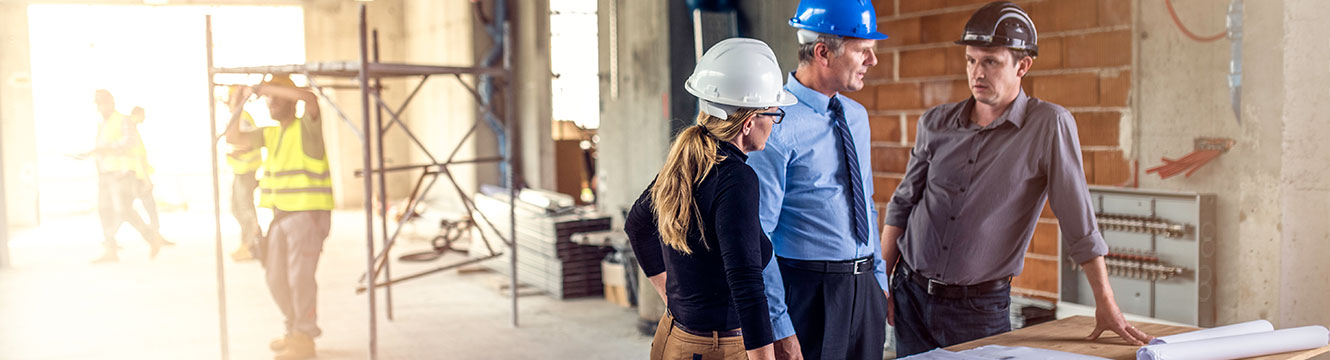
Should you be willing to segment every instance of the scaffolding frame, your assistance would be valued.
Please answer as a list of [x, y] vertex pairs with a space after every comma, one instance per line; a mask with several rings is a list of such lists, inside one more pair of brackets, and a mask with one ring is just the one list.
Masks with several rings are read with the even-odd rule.
[[[223, 249], [221, 233], [220, 186], [218, 156], [218, 144], [222, 137], [218, 133], [215, 95], [217, 74], [301, 74], [308, 79], [310, 88], [344, 122], [357, 134], [362, 144], [362, 166], [354, 175], [364, 179], [364, 204], [366, 232], [366, 270], [355, 293], [368, 293], [369, 359], [377, 358], [377, 305], [375, 289], [384, 288], [387, 320], [393, 320], [392, 284], [499, 257], [504, 253], [495, 251], [480, 232], [490, 254], [393, 279], [391, 275], [388, 255], [403, 225], [413, 218], [415, 206], [424, 199], [441, 176], [449, 180], [468, 213], [492, 228], [508, 251], [511, 274], [509, 286], [513, 327], [519, 326], [515, 201], [517, 170], [513, 163], [514, 150], [510, 136], [515, 131], [513, 71], [511, 59], [512, 39], [504, 0], [494, 1], [495, 18], [485, 22], [485, 28], [495, 43], [483, 63], [490, 64], [502, 57], [500, 66], [459, 67], [380, 62], [377, 30], [368, 31], [366, 4], [359, 6], [359, 61], [321, 62], [303, 64], [218, 68], [213, 63], [212, 19], [210, 15], [205, 18], [213, 184], [215, 256], [218, 290], [221, 359], [229, 359], [229, 348]], [[451, 75], [470, 92], [486, 122], [499, 138], [497, 146], [501, 156], [456, 160], [456, 155], [475, 132], [481, 120], [476, 121], [443, 161], [439, 161], [410, 130], [400, 116], [431, 75]], [[509, 197], [508, 237], [478, 209], [453, 176], [448, 166], [498, 162]], [[421, 170], [407, 203], [405, 215], [396, 221], [396, 227], [392, 234], [388, 233], [386, 182], [387, 172]], [[385, 166], [383, 143], [384, 134], [395, 126], [400, 127], [415, 146], [430, 159], [430, 163], [390, 167]], [[359, 129], [323, 89], [347, 87], [338, 85], [320, 86], [315, 78], [353, 79], [361, 95], [361, 123]], [[381, 97], [381, 79], [420, 77], [419, 81], [401, 104], [394, 109]], [[383, 203], [379, 210], [383, 247], [381, 252], [375, 252], [374, 215], [374, 174], [378, 179], [378, 197]], [[493, 89], [492, 79], [502, 79], [502, 115], [496, 115], [496, 105], [491, 101]], [[477, 76], [479, 90], [463, 81], [462, 75]], [[392, 118], [386, 125], [382, 124], [384, 111]]]

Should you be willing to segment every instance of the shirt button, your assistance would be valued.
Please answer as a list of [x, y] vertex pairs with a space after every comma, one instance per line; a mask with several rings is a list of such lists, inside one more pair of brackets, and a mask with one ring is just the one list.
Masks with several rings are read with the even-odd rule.
[[966, 188], [962, 188], [961, 187], [960, 192], [966, 192]]
[[949, 246], [943, 246], [942, 249], [945, 250], [949, 250]]
[[949, 219], [953, 221], [957, 219], [956, 218], [955, 216], [951, 216], [953, 217], [949, 217], [951, 218]]
[[968, 163], [972, 164], [976, 161], [974, 159], [970, 159], [969, 161], [968, 159]]

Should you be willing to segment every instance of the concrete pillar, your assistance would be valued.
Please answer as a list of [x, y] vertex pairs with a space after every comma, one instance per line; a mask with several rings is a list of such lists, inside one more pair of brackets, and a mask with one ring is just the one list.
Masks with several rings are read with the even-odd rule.
[[1330, 253], [1330, 222], [1326, 222], [1330, 209], [1330, 146], [1325, 140], [1330, 128], [1325, 111], [1330, 102], [1325, 84], [1330, 82], [1330, 69], [1325, 58], [1330, 52], [1330, 43], [1323, 37], [1330, 29], [1324, 18], [1330, 11], [1330, 3], [1316, 0], [1284, 0], [1283, 32], [1284, 36], [1283, 67], [1283, 171], [1281, 175], [1283, 219], [1280, 265], [1280, 293], [1277, 322], [1280, 327], [1330, 324], [1330, 268], [1324, 256]]
[[4, 128], [3, 137], [0, 141], [0, 152], [2, 156], [4, 188], [7, 192], [5, 198], [5, 212], [8, 216], [9, 224], [17, 227], [34, 226], [38, 224], [37, 157], [30, 72], [29, 34], [28, 30], [27, 7], [25, 3], [6, 2], [0, 4], [0, 94], [0, 127]]
[[515, 68], [515, 90], [516, 134], [510, 138], [514, 143], [520, 174], [519, 183], [523, 181], [531, 188], [554, 190], [554, 154], [551, 134], [552, 126], [552, 100], [550, 55], [549, 4], [547, 0], [515, 1], [512, 30], [515, 36], [512, 61]]
[[[367, 4], [369, 29], [379, 29], [381, 57], [384, 62], [401, 62], [404, 56], [403, 4], [402, 0], [386, 0], [363, 3], [333, 0], [306, 0], [304, 4], [306, 55], [307, 62], [340, 61], [355, 61], [359, 59], [358, 10], [360, 4]], [[354, 176], [354, 172], [362, 168], [362, 143], [356, 134], [362, 127], [359, 89], [328, 90], [329, 96], [351, 121], [350, 127], [338, 116], [331, 102], [321, 102], [325, 138], [331, 171], [334, 175], [334, 197], [339, 208], [358, 208], [363, 205], [364, 197], [361, 179]], [[384, 143], [388, 166], [403, 165], [407, 159], [407, 139], [396, 129]], [[403, 79], [385, 79], [384, 97], [391, 107], [406, 96]], [[407, 178], [405, 173], [389, 176], [390, 199], [400, 194], [394, 190], [406, 187]], [[354, 80], [320, 78], [321, 83], [356, 84]]]

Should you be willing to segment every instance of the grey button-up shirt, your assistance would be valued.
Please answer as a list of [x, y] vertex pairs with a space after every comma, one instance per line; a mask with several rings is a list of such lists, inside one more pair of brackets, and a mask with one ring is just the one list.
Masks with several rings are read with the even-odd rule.
[[1082, 263], [1107, 253], [1107, 246], [1098, 230], [1084, 175], [1075, 120], [1064, 107], [1027, 96], [1022, 90], [1007, 112], [986, 127], [981, 127], [969, 120], [974, 99], [934, 107], [920, 117], [916, 140], [904, 179], [893, 195], [884, 223], [906, 229], [898, 244], [904, 261], [923, 276], [949, 284], [969, 285], [1021, 274], [1025, 254], [1046, 198], [1059, 221], [1065, 250], [1075, 262]]

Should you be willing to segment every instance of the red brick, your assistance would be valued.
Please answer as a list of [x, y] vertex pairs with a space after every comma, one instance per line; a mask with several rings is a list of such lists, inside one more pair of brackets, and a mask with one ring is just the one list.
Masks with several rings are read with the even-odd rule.
[[948, 0], [904, 0], [900, 2], [900, 8], [901, 14], [910, 14], [908, 13], [939, 9], [949, 7]]
[[880, 17], [886, 16], [890, 16], [894, 15], [895, 4], [896, 0], [873, 0], [872, 2], [877, 15]]
[[965, 25], [971, 15], [971, 11], [960, 11], [934, 15], [925, 16], [920, 19], [921, 30], [920, 39], [920, 43], [950, 43], [960, 38], [964, 30]]
[[1100, 106], [1127, 106], [1130, 94], [1131, 84], [1130, 71], [1123, 71], [1114, 76], [1105, 76], [1100, 78]]
[[906, 118], [906, 139], [907, 143], [913, 144], [916, 138], [918, 130], [918, 122], [921, 115], [908, 115]]
[[1119, 145], [1119, 137], [1121, 113], [1117, 112], [1080, 112], [1072, 114], [1076, 120], [1078, 130], [1079, 140], [1082, 146], [1115, 146]]
[[883, 51], [876, 54], [878, 62], [875, 66], [870, 67], [865, 77], [865, 81], [890, 81], [895, 80], [894, 71], [895, 65], [894, 58], [895, 51]]
[[1050, 260], [1026, 258], [1023, 271], [1020, 276], [1013, 279], [1013, 287], [1052, 293], [1058, 293], [1058, 271], [1057, 262]]
[[912, 17], [892, 21], [879, 24], [879, 32], [888, 35], [887, 39], [877, 41], [878, 46], [884, 48], [898, 47], [898, 46], [919, 44], [921, 40], [921, 19], [918, 17]]
[[1094, 74], [1068, 74], [1064, 75], [1042, 76], [1032, 78], [1034, 91], [1039, 98], [1067, 107], [1088, 106], [1094, 106], [1098, 105], [1099, 92], [1098, 75]]
[[911, 148], [903, 145], [889, 145], [887, 146], [874, 146], [872, 149], [872, 157], [873, 171], [887, 172], [904, 173], [909, 160]]
[[873, 176], [874, 186], [874, 202], [879, 202], [884, 203], [889, 202], [896, 188], [901, 182], [901, 178], [893, 176]]
[[1101, 26], [1111, 26], [1131, 24], [1131, 10], [1132, 0], [1099, 0], [1098, 23]]
[[1086, 176], [1086, 181], [1089, 183], [1094, 183], [1095, 177], [1095, 156], [1093, 151], [1082, 151], [1082, 161], [1083, 171]]
[[919, 84], [914, 83], [891, 83], [877, 86], [877, 100], [874, 109], [883, 110], [904, 110], [917, 109], [922, 107], [921, 93]]
[[[993, 0], [948, 0], [947, 3], [949, 7], [963, 6], [981, 4], [985, 4], [990, 2]], [[972, 13], [975, 10], [971, 10]], [[904, 0], [909, 1], [911, 0]]]
[[1039, 49], [1038, 56], [1033, 63], [1032, 70], [1043, 70], [1058, 69], [1063, 67], [1063, 42], [1062, 38], [1041, 38], [1038, 45]]
[[897, 143], [901, 142], [902, 133], [900, 116], [896, 115], [890, 116], [869, 116], [871, 132], [871, 141], [876, 142], [892, 142]]
[[925, 107], [932, 107], [937, 105], [959, 101], [968, 98], [971, 94], [966, 80], [943, 80], [923, 83], [923, 103]]
[[947, 74], [945, 61], [947, 52], [947, 48], [935, 48], [927, 49], [904, 51], [900, 52], [900, 64], [899, 73], [901, 78], [922, 77], [938, 76]]
[[1048, 33], [1096, 27], [1098, 22], [1098, 13], [1099, 5], [1096, 0], [1057, 0], [1053, 1], [1046, 1], [1027, 5], [1026, 9], [1039, 33]]
[[1027, 252], [1037, 254], [1053, 256], [1058, 256], [1058, 240], [1059, 238], [1058, 225], [1054, 223], [1041, 223], [1036, 224], [1035, 231], [1033, 235]]
[[965, 47], [957, 45], [957, 46], [947, 46], [946, 56], [944, 60], [946, 64], [946, 74], [951, 75], [965, 75], [966, 73]]
[[1126, 183], [1131, 177], [1130, 170], [1130, 166], [1123, 156], [1122, 151], [1095, 151], [1094, 171], [1095, 179], [1092, 183], [1099, 185], [1120, 185]]
[[1130, 65], [1132, 52], [1131, 37], [1131, 30], [1122, 30], [1118, 31], [1096, 33], [1067, 37], [1062, 41], [1065, 48], [1064, 67], [1069, 68], [1101, 67]]
[[876, 105], [876, 91], [881, 86], [867, 85], [864, 88], [858, 91], [841, 93], [861, 104], [867, 109], [874, 109]]

